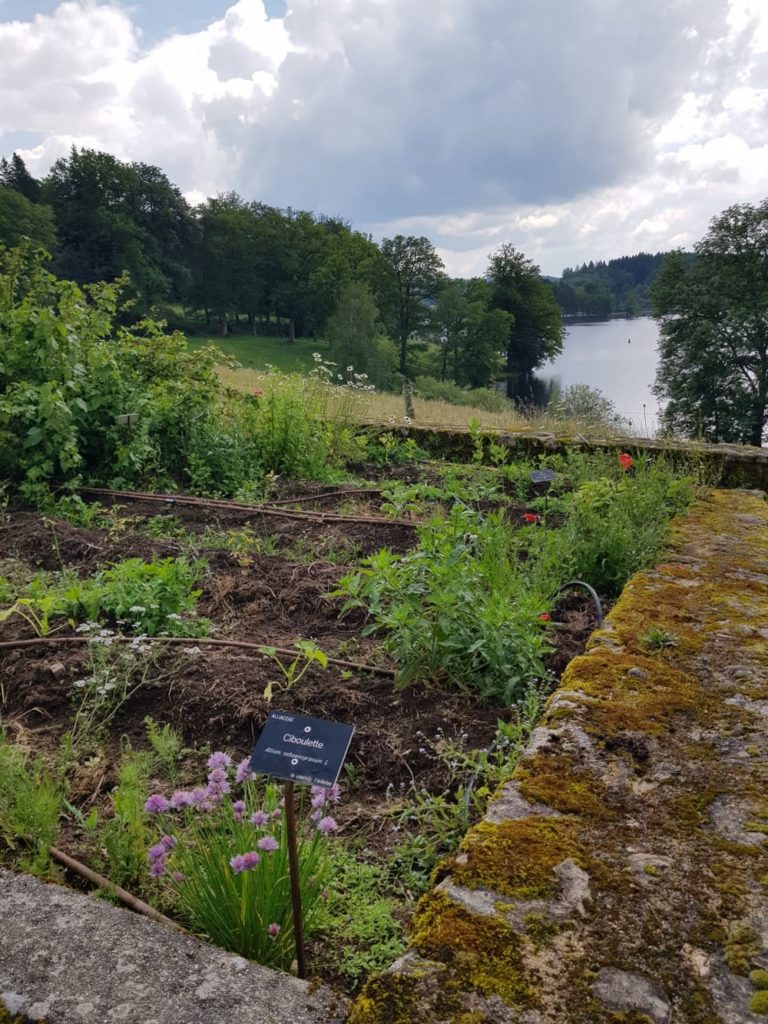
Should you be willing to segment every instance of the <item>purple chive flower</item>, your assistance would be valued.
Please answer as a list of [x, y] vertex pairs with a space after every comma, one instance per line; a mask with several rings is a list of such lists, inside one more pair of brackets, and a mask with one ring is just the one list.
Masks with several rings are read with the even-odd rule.
[[159, 842], [148, 849], [148, 858], [151, 864], [166, 857], [168, 851], [162, 842]]
[[280, 844], [278, 842], [272, 835], [266, 835], [259, 839], [256, 846], [263, 851], [267, 852], [271, 852], [278, 849]]
[[250, 758], [246, 758], [237, 765], [235, 776], [235, 780], [237, 783], [241, 783], [255, 779], [255, 774], [250, 769]]
[[328, 799], [330, 803], [337, 804], [340, 800], [340, 788], [338, 783], [334, 783], [327, 792]]
[[159, 843], [166, 851], [170, 851], [172, 849], [176, 846], [176, 839], [172, 835], [164, 834], [161, 838]]
[[271, 817], [276, 820], [281, 818], [282, 814], [282, 810], [281, 807], [277, 807], [272, 813]]
[[277, 937], [281, 930], [281, 927], [278, 923], [274, 922], [268, 926], [267, 931], [270, 938], [274, 940]]
[[160, 794], [152, 794], [145, 803], [144, 810], [149, 813], [161, 813], [166, 811], [170, 808], [170, 803], [165, 797]]
[[234, 873], [238, 874], [251, 869], [259, 863], [260, 857], [258, 853], [254, 851], [250, 851], [244, 854], [237, 855], [230, 859], [230, 865]]
[[164, 858], [159, 858], [152, 861], [149, 872], [151, 877], [155, 878], [164, 875], [166, 872], [166, 863]]
[[233, 818], [238, 822], [243, 822], [243, 814], [245, 807], [244, 801], [239, 800], [232, 803]]
[[206, 789], [201, 787], [197, 787], [190, 793], [190, 805], [200, 808], [206, 801], [208, 797], [208, 793]]
[[178, 883], [185, 881], [185, 876], [183, 872], [177, 871], [173, 873], [173, 880]]
[[324, 790], [321, 790], [320, 792], [312, 796], [311, 803], [312, 808], [316, 809], [324, 807], [326, 802], [326, 794]]
[[257, 811], [252, 814], [250, 820], [253, 825], [258, 826], [264, 826], [270, 821], [269, 815], [263, 811]]
[[317, 825], [317, 830], [324, 834], [327, 834], [337, 829], [337, 823], [334, 818], [330, 816], [322, 817]]
[[321, 808], [317, 808], [311, 812], [309, 816], [311, 820], [316, 822], [323, 817], [323, 812]]
[[187, 806], [192, 806], [194, 801], [192, 793], [187, 791], [177, 791], [172, 794], [170, 801], [171, 808], [178, 809]]
[[232, 760], [230, 756], [223, 752], [219, 751], [213, 753], [208, 759], [207, 764], [208, 768], [214, 770], [223, 770], [231, 766]]

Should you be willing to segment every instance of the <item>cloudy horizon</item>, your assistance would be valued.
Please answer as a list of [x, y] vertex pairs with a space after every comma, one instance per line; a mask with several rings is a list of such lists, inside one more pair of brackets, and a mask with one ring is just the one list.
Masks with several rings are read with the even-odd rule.
[[124, 4], [103, 0], [0, 0], [0, 155], [18, 151], [38, 177], [76, 143], [160, 166], [191, 201], [234, 189], [249, 199], [341, 216], [378, 239], [398, 232], [428, 235], [455, 276], [483, 273], [489, 252], [508, 240], [552, 275], [584, 261], [693, 245], [716, 214], [735, 202], [759, 202], [768, 195], [768, 12], [761, 0], [648, 0], [642, 6], [626, 0], [541, 0], [536, 5], [516, 0], [306, 0], [203, 0]]

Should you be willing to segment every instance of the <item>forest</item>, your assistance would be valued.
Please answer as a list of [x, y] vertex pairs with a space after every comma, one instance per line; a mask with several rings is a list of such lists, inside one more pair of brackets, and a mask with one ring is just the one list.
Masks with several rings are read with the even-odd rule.
[[159, 167], [138, 162], [126, 163], [105, 152], [73, 148], [41, 181], [34, 178], [18, 154], [0, 162], [0, 244], [11, 247], [27, 239], [51, 252], [51, 272], [82, 285], [126, 277], [131, 320], [151, 313], [192, 335], [250, 334], [264, 336], [326, 338], [337, 361], [366, 373], [380, 387], [397, 387], [402, 376], [419, 377], [449, 387], [480, 389], [505, 379], [509, 398], [531, 403], [535, 392], [535, 370], [562, 350], [563, 314], [608, 315], [616, 311], [637, 312], [646, 309], [649, 286], [662, 257], [641, 255], [565, 271], [561, 281], [543, 279], [536, 264], [507, 243], [490, 255], [486, 275], [467, 280], [450, 278], [433, 244], [427, 238], [401, 235], [376, 243], [371, 236], [355, 229], [342, 216], [273, 207], [232, 192], [218, 195], [193, 208]]

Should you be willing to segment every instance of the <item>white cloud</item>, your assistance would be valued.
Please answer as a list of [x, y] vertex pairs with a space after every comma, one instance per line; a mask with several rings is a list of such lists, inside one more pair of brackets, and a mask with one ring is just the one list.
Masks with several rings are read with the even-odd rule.
[[198, 196], [233, 188], [252, 198], [341, 214], [380, 235], [402, 230], [426, 234], [438, 243], [449, 269], [457, 273], [481, 273], [489, 251], [510, 240], [554, 274], [566, 263], [695, 241], [715, 213], [732, 202], [763, 199], [768, 139], [768, 13], [762, 0], [562, 0], [327, 0], [294, 0], [286, 17], [267, 19], [262, 0], [239, 0], [201, 32], [178, 33], [144, 49], [128, 8], [92, 0], [68, 0], [48, 16], [0, 24], [0, 132], [39, 132], [44, 141], [25, 154], [37, 174], [75, 143], [109, 150], [122, 158], [158, 163], [187, 194]]

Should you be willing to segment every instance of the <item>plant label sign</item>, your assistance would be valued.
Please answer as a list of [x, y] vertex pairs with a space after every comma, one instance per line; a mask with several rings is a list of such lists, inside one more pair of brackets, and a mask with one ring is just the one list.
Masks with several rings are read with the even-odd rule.
[[534, 485], [542, 485], [546, 484], [551, 485], [556, 476], [555, 470], [546, 469], [544, 470], [535, 470], [530, 472], [530, 479]]
[[275, 710], [269, 715], [252, 753], [250, 763], [251, 771], [288, 781], [329, 788], [337, 781], [354, 732], [354, 726]]

